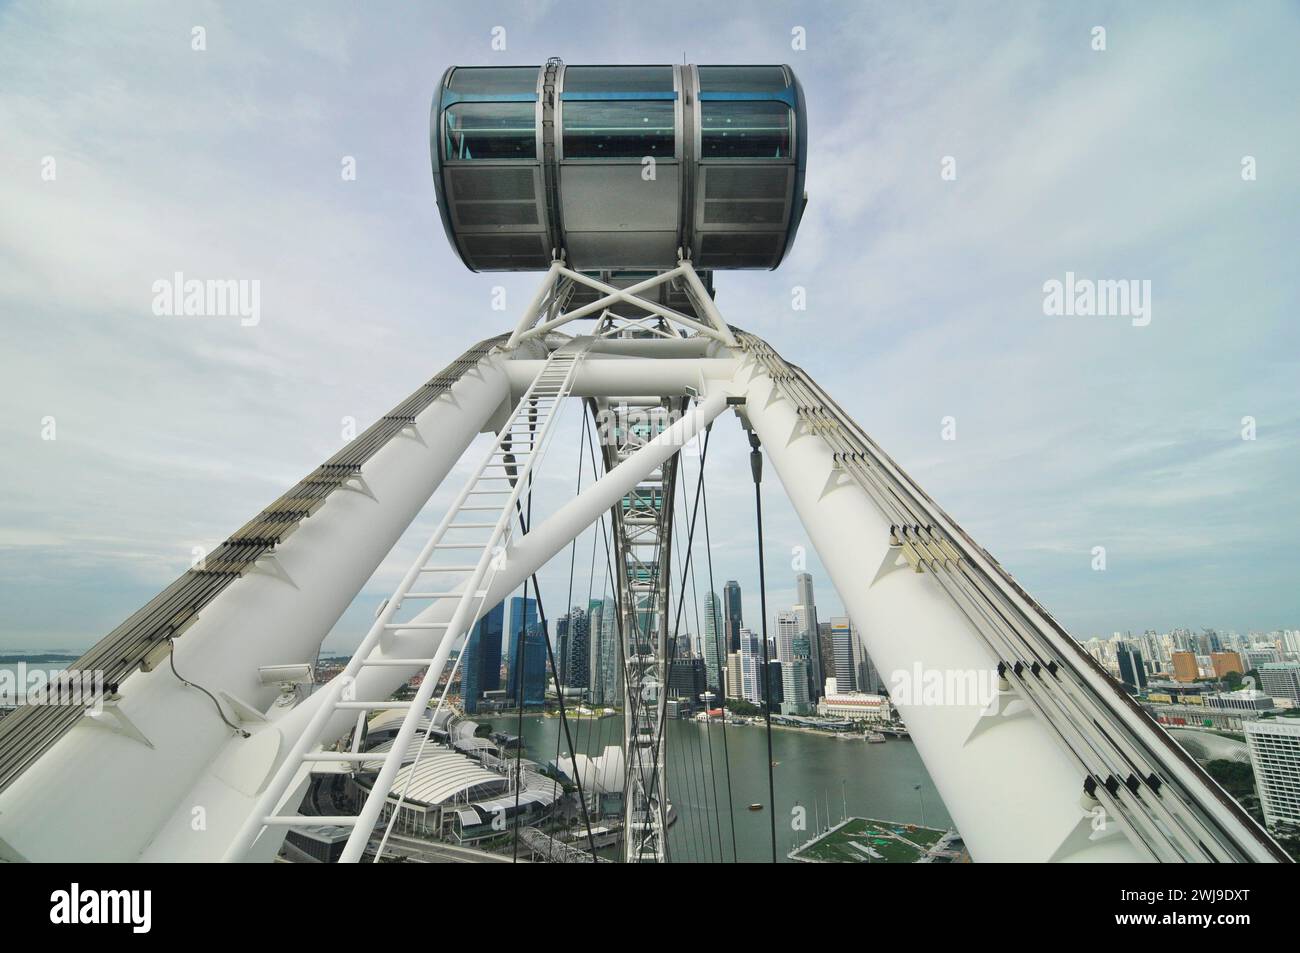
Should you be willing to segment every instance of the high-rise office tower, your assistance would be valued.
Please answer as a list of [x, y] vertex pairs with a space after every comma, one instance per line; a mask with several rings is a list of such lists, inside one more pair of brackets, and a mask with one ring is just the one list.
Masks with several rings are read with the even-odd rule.
[[748, 629], [742, 628], [740, 632], [740, 649], [739, 653], [741, 674], [740, 683], [740, 692], [742, 697], [752, 704], [759, 704], [761, 700], [763, 659], [761, 638]]
[[800, 636], [801, 624], [798, 615], [792, 611], [778, 612], [776, 616], [776, 635], [777, 655], [782, 662], [787, 662], [793, 660], [793, 641]]
[[725, 672], [726, 686], [726, 698], [743, 698], [742, 671], [741, 657], [739, 651], [727, 654], [727, 663]]
[[615, 600], [607, 600], [601, 621], [600, 631], [602, 666], [603, 694], [606, 706], [620, 706], [623, 701], [623, 672], [619, 642], [619, 632], [617, 606]]
[[1118, 663], [1121, 682], [1132, 692], [1139, 692], [1145, 690], [1147, 683], [1142, 654], [1134, 645], [1121, 645], [1117, 652]]
[[590, 670], [589, 617], [583, 609], [575, 606], [568, 613], [568, 631], [567, 660], [565, 664], [565, 686], [575, 688], [588, 688], [590, 684]]
[[781, 712], [787, 714], [806, 714], [810, 704], [807, 688], [808, 680], [808, 663], [805, 657], [795, 657], [791, 662], [782, 661], [781, 667], [782, 681], [782, 695]]
[[833, 657], [833, 670], [838, 692], [855, 691], [866, 691], [865, 685], [861, 681], [861, 669], [857, 642], [856, 631], [847, 617], [833, 617], [830, 622]]
[[524, 633], [538, 624], [537, 605], [534, 599], [515, 596], [509, 600], [509, 618], [505, 633], [504, 655], [508, 672], [512, 664], [514, 650], [520, 638], [522, 620]]
[[558, 679], [561, 685], [568, 686], [568, 674], [567, 670], [570, 617], [566, 614], [556, 620], [555, 651], [555, 661]]
[[593, 703], [610, 706], [620, 703], [622, 682], [619, 656], [617, 618], [617, 604], [613, 599], [591, 600], [589, 607], [589, 631], [590, 655], [589, 670], [590, 684], [589, 693]]
[[771, 711], [780, 711], [782, 702], [784, 697], [782, 677], [782, 663], [774, 658], [770, 658], [768, 665], [767, 701]]
[[723, 596], [724, 628], [726, 635], [728, 652], [737, 651], [740, 647], [740, 632], [742, 624], [741, 595], [741, 590], [737, 581], [729, 579], [724, 586]]
[[720, 669], [730, 651], [729, 641], [724, 639], [722, 622], [718, 598], [715, 592], [708, 592], [704, 601], [704, 610], [705, 614], [702, 653], [705, 660], [707, 685], [710, 690], [720, 694], [723, 687], [720, 682]]
[[462, 706], [467, 715], [478, 711], [478, 704], [484, 692], [499, 690], [504, 613], [504, 602], [489, 610], [473, 627], [464, 647], [460, 667]]
[[538, 628], [537, 604], [535, 599], [515, 596], [510, 599], [510, 616], [505, 635], [507, 650], [507, 693], [512, 702], [518, 700], [518, 681], [519, 675], [516, 654], [522, 644], [526, 642], [528, 633]]
[[[510, 682], [507, 694], [513, 704], [518, 704], [521, 699], [525, 707], [543, 705], [545, 698], [545, 690], [548, 679], [548, 665], [545, 636], [539, 626], [533, 626], [525, 634], [519, 656], [509, 669]], [[522, 697], [519, 680], [522, 676]]]
[[813, 580], [811, 574], [804, 572], [796, 574], [796, 604], [791, 608], [799, 618], [801, 626], [801, 634], [809, 643], [809, 697], [813, 702], [822, 695], [822, 685], [825, 675], [821, 656], [817, 614], [813, 590]]
[[703, 659], [696, 657], [679, 657], [673, 661], [669, 676], [669, 697], [688, 699], [692, 707], [699, 705], [701, 701], [700, 696], [706, 691], [704, 664]]

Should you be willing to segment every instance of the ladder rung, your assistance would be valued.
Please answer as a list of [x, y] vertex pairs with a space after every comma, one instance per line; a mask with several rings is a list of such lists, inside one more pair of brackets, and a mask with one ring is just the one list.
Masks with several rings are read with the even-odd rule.
[[435, 660], [427, 659], [380, 658], [363, 660], [362, 665], [372, 667], [423, 667], [427, 669]]
[[389, 623], [384, 625], [384, 629], [393, 630], [416, 629], [432, 629], [447, 628], [450, 622], [426, 623], [407, 622], [409, 623]]
[[[409, 592], [402, 598], [412, 598], [421, 599], [425, 598], [432, 599], [459, 597], [463, 595], [463, 591], [448, 591], [444, 592]], [[481, 598], [487, 595], [487, 590], [479, 590], [474, 593], [474, 598]]]
[[502, 508], [498, 506], [462, 506], [459, 511], [493, 511], [500, 512]]
[[274, 815], [262, 817], [262, 824], [266, 826], [355, 826], [359, 820], [358, 816], [346, 815], [325, 815], [319, 816], [297, 815]]
[[508, 495], [513, 491], [505, 490], [471, 490], [465, 495]]
[[402, 702], [386, 701], [340, 701], [335, 703], [335, 708], [341, 710], [358, 710], [362, 711], [373, 710], [403, 710], [411, 708], [411, 702], [407, 701]]
[[452, 523], [447, 525], [449, 529], [491, 528], [495, 528], [496, 523]]
[[447, 566], [433, 567], [425, 566], [420, 569], [421, 572], [465, 572], [472, 571], [478, 568], [476, 564], [472, 566]]

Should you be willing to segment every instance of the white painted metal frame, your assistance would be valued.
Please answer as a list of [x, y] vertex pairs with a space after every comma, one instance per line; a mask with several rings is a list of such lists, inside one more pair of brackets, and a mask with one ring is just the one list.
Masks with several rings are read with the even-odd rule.
[[[504, 347], [508, 352], [531, 338], [538, 338], [572, 321], [603, 312], [612, 305], [622, 304], [631, 305], [731, 347], [737, 346], [735, 339], [689, 259], [681, 259], [676, 267], [648, 278], [625, 289], [618, 289], [607, 283], [569, 268], [560, 260], [553, 261], [539, 289]], [[706, 318], [703, 322], [643, 297], [641, 293], [680, 278], [685, 282], [691, 301]], [[604, 293], [600, 299], [570, 311], [555, 315], [561, 300], [561, 279], [581, 284]]]
[[[502, 565], [499, 556], [512, 531], [515, 504], [527, 484], [528, 477], [549, 440], [556, 409], [570, 390], [581, 352], [566, 350], [554, 353], [519, 402], [513, 414], [387, 602], [340, 677], [331, 681], [325, 690], [329, 693], [262, 795], [228, 851], [227, 859], [240, 860], [268, 825], [318, 825], [319, 818], [273, 813], [302, 764], [313, 760], [340, 760], [337, 755], [310, 755], [308, 750], [320, 741], [323, 728], [332, 713], [349, 709], [363, 712], [398, 708], [407, 711], [390, 751], [373, 758], [383, 764], [358, 816], [336, 824], [353, 828], [340, 860], [355, 863], [364, 851], [405, 754], [432, 697], [452, 645], [464, 635], [483, 608], [491, 579]], [[464, 572], [460, 567], [432, 566], [429, 561], [438, 548], [477, 548], [480, 552], [449, 622], [420, 621], [394, 622], [392, 618], [407, 598], [441, 598], [452, 594], [412, 592], [412, 587], [423, 574]], [[426, 666], [425, 676], [413, 701], [353, 700], [349, 694], [361, 669], [368, 665], [400, 666], [404, 663]], [[444, 537], [473, 494], [507, 495], [485, 543], [443, 543]], [[431, 660], [371, 658], [384, 634], [393, 630], [437, 629], [446, 631], [440, 647]], [[516, 436], [515, 423], [542, 420], [535, 449], [513, 476], [485, 476], [486, 470], [507, 466], [497, 461], [514, 452], [502, 448]], [[513, 483], [510, 490], [476, 489], [486, 480]], [[551, 402], [539, 411], [537, 401]]]
[[[614, 519], [615, 545], [622, 605], [624, 712], [624, 861], [660, 863], [668, 859], [667, 828], [668, 791], [662, 740], [666, 705], [666, 659], [667, 613], [671, 575], [671, 518], [673, 510], [676, 466], [675, 456], [653, 471], [621, 500]], [[672, 424], [672, 409], [662, 400], [611, 400], [614, 423], [613, 444], [604, 450], [607, 464], [612, 470]]]

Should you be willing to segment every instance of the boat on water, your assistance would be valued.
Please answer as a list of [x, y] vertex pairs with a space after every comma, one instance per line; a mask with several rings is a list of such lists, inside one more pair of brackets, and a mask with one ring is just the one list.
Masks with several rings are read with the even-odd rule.
[[748, 807], [749, 811], [754, 812], [763, 811], [763, 805], [758, 803], [751, 803]]
[[870, 744], [874, 744], [885, 743], [886, 739], [885, 735], [877, 731], [867, 731], [864, 736], [864, 740]]

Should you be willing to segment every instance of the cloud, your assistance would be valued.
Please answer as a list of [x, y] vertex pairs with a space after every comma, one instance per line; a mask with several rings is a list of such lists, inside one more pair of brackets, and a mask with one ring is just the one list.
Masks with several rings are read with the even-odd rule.
[[[1079, 635], [1177, 623], [1243, 628], [1295, 624], [1294, 586], [1264, 584], [1298, 568], [1286, 542], [1300, 531], [1291, 487], [1300, 452], [1294, 397], [1300, 338], [1293, 253], [1300, 137], [1290, 117], [1300, 84], [1291, 53], [1300, 35], [1295, 9], [1279, 3], [1232, 11], [1167, 5], [1101, 8], [1110, 49], [1089, 50], [1091, 21], [1056, 7], [768, 4], [751, 11], [678, 2], [656, 8], [656, 31], [631, 31], [616, 7], [502, 3], [394, 9], [384, 19], [358, 17], [341, 3], [286, 15], [207, 3], [121, 7], [16, 3], [0, 12], [0, 396], [6, 494], [0, 505], [3, 604], [0, 642], [89, 645], [188, 564], [191, 546], [218, 542], [341, 445], [340, 418], [372, 421], [471, 343], [515, 320], [490, 308], [493, 285], [516, 307], [531, 295], [536, 275], [473, 276], [456, 262], [441, 233], [429, 180], [426, 115], [436, 77], [451, 63], [539, 62], [546, 56], [638, 62], [791, 62], [805, 84], [810, 106], [810, 206], [792, 257], [777, 273], [718, 275], [719, 307], [808, 370], [959, 520]], [[715, 584], [741, 579], [747, 624], [758, 628], [752, 497], [741, 434], [729, 418], [716, 426], [708, 478]], [[1153, 280], [1152, 325], [1042, 315], [1041, 284], [1065, 273]], [[230, 319], [166, 319], [151, 314], [151, 284], [174, 274], [261, 281], [263, 320], [253, 329]], [[368, 584], [327, 645], [354, 644], [464, 477], [462, 465]], [[773, 479], [765, 487], [770, 612], [793, 600], [789, 548], [807, 541]], [[538, 515], [570, 493], [576, 454], [553, 452]], [[542, 575], [552, 617], [567, 595], [568, 559], [557, 559]], [[1088, 551], [1107, 544], [1113, 568], [1102, 578], [1088, 570]], [[814, 557], [820, 599], [831, 612], [839, 605]], [[808, 288], [809, 311], [790, 311], [794, 284]], [[1243, 183], [1238, 163], [1256, 155], [1260, 179]], [[1240, 440], [1241, 417], [1257, 417], [1258, 441]], [[940, 440], [940, 418], [957, 417], [958, 440]], [[957, 158], [957, 181], [939, 179], [942, 156]], [[507, 27], [508, 51], [490, 49], [494, 25]], [[794, 25], [807, 27], [808, 51], [790, 49]], [[578, 577], [591, 556], [591, 533], [578, 543]], [[44, 416], [57, 418], [58, 441], [40, 440]], [[207, 50], [191, 49], [192, 26], [207, 28]], [[344, 155], [357, 161], [354, 183], [339, 176]], [[57, 180], [41, 180], [43, 157], [56, 158]]]

